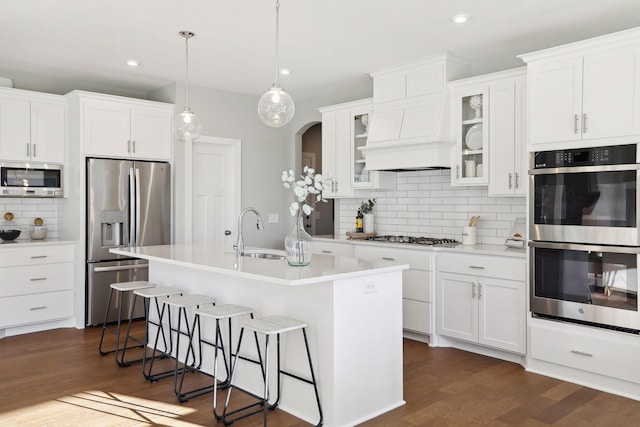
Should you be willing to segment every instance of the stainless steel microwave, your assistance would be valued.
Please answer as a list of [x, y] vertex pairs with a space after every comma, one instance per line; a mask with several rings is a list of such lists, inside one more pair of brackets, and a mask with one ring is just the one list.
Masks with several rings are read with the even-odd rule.
[[2, 162], [0, 165], [0, 196], [5, 197], [63, 197], [64, 193], [63, 188], [63, 166], [52, 164], [12, 163]]

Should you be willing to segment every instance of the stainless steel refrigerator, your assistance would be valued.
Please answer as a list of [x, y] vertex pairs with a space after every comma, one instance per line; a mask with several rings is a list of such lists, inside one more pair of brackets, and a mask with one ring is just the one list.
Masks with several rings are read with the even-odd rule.
[[[86, 325], [101, 324], [104, 319], [111, 283], [141, 280], [148, 280], [148, 266], [146, 261], [128, 258], [110, 253], [109, 248], [170, 244], [170, 167], [169, 163], [108, 159], [88, 158], [86, 167], [87, 189], [87, 206], [86, 217], [87, 233], [86, 252], [87, 256], [86, 273]], [[117, 300], [111, 305], [108, 320], [113, 321], [117, 319], [117, 307], [123, 303], [123, 313], [127, 313], [131, 309], [132, 297], [127, 297], [122, 300]], [[142, 303], [138, 303], [134, 310], [134, 316], [143, 317]]]

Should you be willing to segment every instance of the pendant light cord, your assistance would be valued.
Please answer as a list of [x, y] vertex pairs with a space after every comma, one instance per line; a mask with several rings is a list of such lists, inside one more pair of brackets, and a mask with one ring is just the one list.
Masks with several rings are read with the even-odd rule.
[[275, 86], [279, 86], [278, 83], [278, 66], [279, 44], [279, 12], [280, 4], [279, 0], [276, 0], [276, 20], [275, 43]]
[[185, 37], [185, 51], [186, 69], [185, 67], [186, 72], [185, 83], [186, 81], [185, 102], [185, 109], [188, 108], [189, 102], [189, 58], [188, 41], [191, 36], [192, 38], [192, 35], [188, 34]]

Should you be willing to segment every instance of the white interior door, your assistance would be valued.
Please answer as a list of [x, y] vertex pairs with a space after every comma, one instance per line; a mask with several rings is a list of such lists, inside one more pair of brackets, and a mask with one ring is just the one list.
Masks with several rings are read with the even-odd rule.
[[239, 212], [241, 197], [240, 193], [241, 187], [240, 179], [241, 171], [240, 140], [225, 138], [207, 137], [203, 136], [193, 143], [191, 160], [192, 168], [192, 227], [191, 234], [193, 243], [224, 243], [226, 250], [232, 251], [235, 231], [234, 222]]

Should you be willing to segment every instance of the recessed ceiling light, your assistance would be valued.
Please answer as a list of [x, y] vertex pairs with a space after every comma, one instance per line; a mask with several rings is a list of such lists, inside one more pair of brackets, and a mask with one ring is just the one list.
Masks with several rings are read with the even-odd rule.
[[127, 65], [131, 67], [135, 67], [139, 66], [139, 62], [136, 60], [131, 59], [126, 61]]
[[459, 24], [465, 23], [470, 19], [470, 15], [466, 14], [458, 14], [453, 16], [452, 15], [451, 19], [454, 23]]
[[291, 74], [291, 70], [289, 69], [280, 69], [280, 74], [283, 75], [289, 75]]

